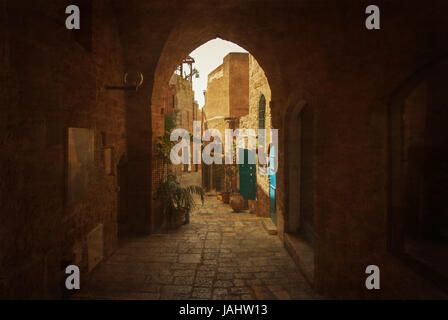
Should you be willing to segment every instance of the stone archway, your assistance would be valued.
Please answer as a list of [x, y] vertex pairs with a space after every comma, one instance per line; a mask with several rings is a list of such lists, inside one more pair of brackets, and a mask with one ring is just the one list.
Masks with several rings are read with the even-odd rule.
[[[340, 296], [354, 297], [371, 296], [360, 283], [359, 272], [373, 260], [379, 263], [388, 262], [389, 256], [385, 239], [386, 225], [384, 217], [387, 210], [387, 191], [385, 187], [387, 178], [387, 104], [384, 100], [414, 69], [439, 55], [443, 49], [425, 41], [427, 33], [434, 32], [434, 39], [443, 38], [441, 33], [420, 26], [433, 25], [432, 11], [414, 5], [399, 13], [405, 18], [418, 12], [422, 19], [401, 21], [397, 15], [397, 27], [386, 30], [388, 41], [379, 42], [374, 33], [366, 33], [357, 19], [340, 20], [341, 13], [364, 9], [338, 3], [325, 5], [325, 9], [301, 1], [292, 8], [276, 2], [264, 3], [256, 6], [242, 1], [232, 0], [218, 5], [202, 4], [180, 1], [170, 6], [165, 18], [158, 7], [145, 7], [139, 10], [140, 23], [130, 39], [138, 41], [141, 49], [135, 61], [148, 61], [148, 73], [151, 78], [150, 89], [153, 137], [163, 103], [158, 93], [179, 61], [195, 48], [208, 40], [218, 37], [237, 43], [251, 52], [263, 67], [269, 79], [273, 97], [272, 110], [272, 126], [283, 129], [282, 121], [290, 110], [285, 107], [304, 99], [314, 107], [314, 197], [316, 229], [316, 277], [315, 284], [318, 290]], [[278, 194], [278, 233], [283, 239], [288, 197], [286, 193], [287, 173], [284, 161], [286, 154], [284, 143], [279, 147]], [[392, 279], [405, 269], [401, 266], [385, 271]], [[400, 293], [407, 297], [409, 285], [404, 285]], [[286, 141], [285, 132], [279, 131], [279, 141]], [[150, 27], [168, 26], [158, 33]], [[155, 9], [160, 15], [160, 20], [152, 13]], [[409, 30], [415, 31], [404, 37]], [[158, 44], [154, 46], [148, 39]]]
[[[162, 133], [163, 129], [160, 125], [163, 121], [163, 112], [160, 111], [170, 102], [165, 98], [167, 97], [168, 83], [172, 73], [183, 59], [191, 52], [210, 40], [214, 39], [216, 34], [219, 34], [221, 39], [228, 40], [243, 47], [251, 53], [252, 43], [247, 46], [243, 42], [236, 40], [239, 36], [231, 37], [223, 37], [222, 34], [225, 30], [222, 26], [218, 25], [215, 31], [209, 30], [206, 32], [201, 32], [196, 28], [187, 28], [180, 30], [173, 31], [165, 44], [164, 49], [160, 57], [155, 71], [154, 82], [151, 101], [152, 131], [152, 141]], [[157, 209], [157, 203], [152, 206], [151, 220], [155, 224], [161, 222], [161, 218]], [[277, 67], [276, 63], [269, 68], [274, 71]], [[276, 98], [272, 91], [271, 101]], [[268, 72], [262, 67], [266, 74], [269, 82]], [[158, 225], [154, 225], [151, 229], [157, 229]], [[153, 165], [152, 170], [158, 170]], [[195, 36], [195, 31], [199, 33]], [[282, 87], [279, 83], [277, 87]], [[153, 190], [155, 189], [153, 180]]]
[[[392, 151], [388, 147], [390, 106], [386, 98], [416, 70], [448, 53], [446, 38], [446, 1], [436, 1], [430, 6], [420, 1], [409, 1], [405, 7], [397, 2], [381, 1], [381, 9], [388, 13], [382, 31], [369, 31], [364, 26], [365, 7], [362, 1], [273, 1], [109, 0], [93, 1], [91, 34], [86, 34], [85, 42], [74, 39], [59, 18], [64, 12], [64, 3], [60, 1], [41, 6], [41, 2], [1, 1], [0, 35], [2, 46], [2, 104], [5, 108], [5, 120], [1, 129], [3, 161], [1, 183], [6, 211], [1, 228], [2, 266], [6, 266], [0, 282], [6, 285], [8, 297], [41, 297], [58, 295], [61, 277], [60, 266], [67, 258], [87, 257], [85, 253], [78, 255], [78, 248], [86, 248], [86, 233], [104, 224], [104, 255], [109, 255], [117, 245], [116, 189], [128, 195], [125, 211], [132, 232], [150, 232], [152, 206], [151, 195], [152, 138], [157, 131], [163, 102], [158, 95], [176, 64], [193, 49], [208, 40], [218, 37], [240, 44], [255, 56], [268, 76], [273, 97], [272, 126], [279, 129], [279, 141], [288, 141], [281, 124], [291, 110], [286, 108], [304, 99], [314, 108], [314, 147], [313, 151], [316, 251], [316, 287], [330, 296], [353, 298], [416, 298], [445, 297], [390, 254], [387, 244], [389, 202], [388, 191], [391, 172], [387, 170]], [[103, 144], [97, 143], [95, 183], [89, 198], [75, 212], [66, 206], [65, 135], [68, 127], [95, 128], [98, 143], [102, 132], [106, 133], [108, 144], [114, 147], [115, 163], [124, 152], [128, 158], [127, 191], [102, 169]], [[289, 195], [285, 193], [288, 173], [283, 160], [287, 154], [282, 143], [279, 149], [278, 191], [277, 204], [279, 237], [284, 237], [285, 216]], [[104, 86], [121, 84], [124, 72], [140, 71], [146, 80], [137, 92], [108, 92]], [[381, 283], [381, 291], [367, 290], [364, 285], [364, 269], [371, 264], [381, 265], [381, 276], [389, 280]], [[444, 117], [433, 118], [440, 134], [430, 134], [438, 138], [444, 138]]]

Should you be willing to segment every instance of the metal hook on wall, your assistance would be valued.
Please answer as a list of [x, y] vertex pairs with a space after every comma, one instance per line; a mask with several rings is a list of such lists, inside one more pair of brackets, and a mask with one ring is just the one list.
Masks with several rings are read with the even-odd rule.
[[124, 86], [106, 86], [104, 87], [108, 90], [128, 90], [137, 91], [139, 87], [143, 84], [144, 78], [142, 73], [141, 72], [137, 72], [138, 78], [139, 79], [135, 81], [134, 85], [127, 85], [128, 79], [128, 73], [125, 73], [123, 79]]

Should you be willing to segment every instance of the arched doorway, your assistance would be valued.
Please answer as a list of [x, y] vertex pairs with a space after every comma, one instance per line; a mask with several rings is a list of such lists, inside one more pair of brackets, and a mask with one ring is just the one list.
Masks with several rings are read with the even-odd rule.
[[314, 253], [315, 238], [314, 223], [314, 196], [313, 181], [314, 177], [313, 166], [313, 111], [310, 105], [304, 102], [299, 102], [287, 111], [285, 121], [287, 130], [285, 142], [286, 148], [286, 170], [288, 173], [286, 177], [287, 193], [287, 211], [285, 219], [285, 245], [302, 270], [309, 282], [314, 283], [315, 258]]
[[448, 289], [448, 263], [446, 257], [448, 246], [448, 206], [446, 200], [448, 196], [448, 135], [445, 130], [448, 117], [444, 79], [448, 70], [448, 60], [445, 59], [414, 74], [393, 97], [390, 109], [390, 168], [391, 172], [390, 189], [389, 240], [390, 249], [425, 277], [433, 280], [444, 289]]
[[[229, 102], [229, 106], [238, 105], [235, 112], [225, 116], [218, 114], [209, 114], [206, 110], [202, 112], [202, 130], [210, 129], [214, 129], [212, 122], [216, 122], [223, 121], [223, 127], [231, 129], [236, 129], [235, 124], [239, 123], [240, 127], [255, 129], [262, 128], [268, 131], [271, 127], [271, 116], [267, 104], [272, 100], [271, 91], [263, 68], [245, 47], [245, 54], [250, 57], [246, 59], [246, 64], [251, 66], [256, 65], [254, 78], [258, 85], [252, 86], [257, 89], [248, 94], [246, 92], [246, 100], [241, 100], [237, 99]], [[166, 93], [166, 82], [172, 74], [166, 70], [174, 70], [177, 68], [170, 66], [175, 65], [176, 61], [182, 61], [182, 55], [186, 54], [190, 55], [198, 49], [217, 39], [206, 39], [205, 43], [195, 48], [191, 48], [191, 44], [182, 47], [168, 41], [165, 49], [160, 58], [156, 72], [151, 106], [153, 118], [153, 128], [159, 128], [160, 118], [163, 112], [155, 112], [158, 110], [167, 110], [167, 105], [171, 105], [173, 100], [172, 96]], [[226, 185], [223, 181], [223, 173], [220, 166], [202, 164], [202, 182], [205, 189], [213, 192], [222, 193], [226, 190]], [[268, 217], [270, 213], [269, 196], [269, 177], [265, 174], [263, 181], [263, 189], [258, 186], [253, 188], [253, 193], [259, 194], [263, 193], [263, 201], [264, 205], [261, 216]], [[202, 74], [204, 78], [220, 79], [224, 73], [229, 71], [218, 67], [208, 74]], [[240, 52], [230, 52], [229, 61], [240, 61], [244, 59]], [[248, 113], [242, 115], [240, 106], [242, 101], [251, 104], [247, 108]], [[157, 205], [153, 205], [153, 221], [161, 221], [155, 216], [158, 214]], [[245, 90], [250, 91], [245, 88], [234, 86], [229, 89], [241, 92]], [[153, 140], [161, 133], [153, 129]], [[237, 68], [233, 68], [231, 72], [239, 73], [241, 66]], [[247, 201], [259, 201], [251, 196]], [[208, 90], [203, 92], [205, 96], [209, 94]], [[248, 70], [246, 77], [250, 77]], [[158, 170], [153, 167], [153, 172]], [[257, 174], [257, 183], [259, 177]], [[215, 129], [223, 129], [219, 127]], [[217, 38], [222, 41], [223, 39]]]
[[311, 247], [314, 245], [314, 215], [313, 182], [313, 167], [312, 163], [313, 141], [313, 116], [311, 107], [307, 104], [299, 103], [291, 112], [292, 116], [288, 119], [287, 162], [289, 175], [288, 184], [288, 193], [289, 197], [286, 227], [287, 232], [300, 235]]

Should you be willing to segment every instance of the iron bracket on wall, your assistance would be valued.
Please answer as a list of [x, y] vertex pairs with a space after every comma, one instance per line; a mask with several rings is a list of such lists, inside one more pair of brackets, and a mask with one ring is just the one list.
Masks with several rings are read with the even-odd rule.
[[106, 90], [114, 90], [133, 91], [137, 91], [138, 89], [142, 84], [144, 79], [142, 73], [138, 72], [138, 76], [139, 80], [136, 80], [134, 85], [126, 85], [127, 83], [128, 73], [125, 73], [123, 80], [124, 86], [105, 86]]

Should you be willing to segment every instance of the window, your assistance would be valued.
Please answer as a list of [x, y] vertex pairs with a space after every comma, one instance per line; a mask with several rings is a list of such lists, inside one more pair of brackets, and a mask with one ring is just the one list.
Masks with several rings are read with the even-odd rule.
[[266, 102], [265, 98], [263, 94], [261, 94], [259, 101], [258, 120], [258, 128], [261, 129], [265, 129], [265, 120], [266, 114], [265, 116], [266, 106]]

